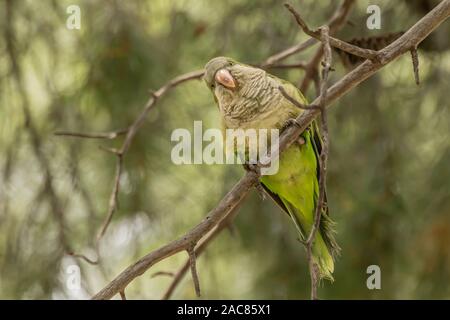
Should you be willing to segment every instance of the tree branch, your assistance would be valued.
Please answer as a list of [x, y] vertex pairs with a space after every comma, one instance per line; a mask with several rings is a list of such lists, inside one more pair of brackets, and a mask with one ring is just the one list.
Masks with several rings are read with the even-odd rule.
[[417, 51], [417, 47], [413, 47], [410, 51], [412, 60], [413, 66], [414, 75], [416, 84], [418, 85], [420, 84], [419, 71], [419, 60]]
[[[264, 61], [261, 65], [262, 68], [268, 67], [281, 61], [297, 53], [305, 50], [310, 47], [314, 45], [318, 42], [316, 38], [309, 38], [309, 39], [299, 44], [295, 45], [280, 52], [271, 56]], [[336, 11], [331, 18], [327, 24], [330, 28], [330, 33], [332, 34], [344, 24], [353, 5], [356, 0], [344, 0], [341, 5]]]
[[[314, 81], [315, 87], [318, 95], [320, 90], [319, 78], [318, 65], [322, 58], [323, 52], [323, 46], [320, 46], [316, 51], [310, 61], [307, 65], [305, 70], [306, 72], [304, 77], [299, 87], [302, 92], [306, 93], [307, 90], [311, 81]], [[346, 22], [351, 9], [356, 1], [353, 0], [344, 0], [341, 5], [327, 24], [330, 29], [329, 34], [332, 35], [336, 33]]]
[[[151, 92], [151, 95], [142, 111], [133, 123], [128, 128], [110, 132], [102, 133], [84, 133], [61, 131], [55, 132], [55, 135], [60, 136], [67, 136], [83, 138], [104, 139], [114, 139], [121, 135], [125, 135], [124, 141], [119, 149], [110, 149], [102, 147], [103, 150], [111, 152], [117, 157], [116, 170], [112, 190], [110, 195], [109, 204], [106, 216], [98, 234], [96, 248], [98, 255], [98, 248], [99, 242], [106, 232], [109, 226], [114, 214], [118, 207], [118, 197], [120, 190], [120, 178], [123, 171], [123, 163], [124, 157], [128, 150], [136, 134], [143, 124], [149, 111], [154, 107], [158, 100], [168, 93], [172, 89], [183, 83], [191, 80], [200, 79], [203, 75], [203, 70], [199, 70], [180, 75], [169, 81], [155, 92]], [[83, 257], [79, 254], [71, 254], [76, 257]], [[89, 261], [89, 259], [84, 259], [85, 261]]]
[[[280, 61], [287, 58], [291, 55], [309, 47], [310, 45], [316, 43], [315, 39], [311, 38], [298, 45], [292, 47], [268, 58], [259, 66], [266, 69], [281, 68], [299, 68], [304, 69], [308, 72], [309, 67], [312, 62], [305, 64], [304, 62], [290, 63], [280, 63]], [[354, 0], [344, 0], [332, 16], [327, 24], [333, 32], [337, 31], [345, 22], [353, 4], [354, 4]], [[202, 239], [201, 244], [197, 247], [196, 251], [197, 257], [215, 237], [219, 233], [225, 228], [231, 228], [233, 219], [237, 213], [236, 209], [228, 214], [214, 230]], [[177, 286], [189, 268], [189, 260], [187, 260], [181, 268], [177, 272], [172, 282], [163, 296], [162, 299], [169, 299]], [[313, 80], [318, 84], [319, 78], [316, 71], [312, 75]], [[287, 98], [291, 98], [293, 103], [302, 108], [301, 104], [286, 94]], [[314, 108], [315, 106], [310, 105], [309, 108]], [[279, 89], [283, 91], [283, 87]], [[258, 183], [256, 187], [260, 186]]]
[[[196, 243], [209, 232], [235, 208], [241, 204], [245, 196], [258, 181], [258, 175], [249, 170], [225, 196], [213, 210], [209, 212], [206, 218], [200, 223], [184, 235], [164, 246], [148, 254], [127, 268], [92, 298], [97, 299], [109, 299], [124, 289], [133, 280], [158, 262], [174, 254], [184, 250], [188, 250], [192, 243]], [[327, 106], [363, 81], [371, 76], [384, 66], [420, 43], [450, 15], [450, 0], [444, 0], [413, 26], [402, 36], [385, 48], [377, 52], [377, 60], [367, 60], [359, 66], [347, 74], [325, 92], [325, 97], [315, 99], [311, 104]], [[312, 120], [321, 112], [316, 109], [310, 109], [302, 113], [296, 120], [299, 126], [290, 126], [281, 134], [279, 146], [280, 153], [290, 146], [307, 127]]]
[[[198, 245], [195, 249], [195, 253], [197, 257], [203, 252], [211, 241], [219, 234], [225, 229], [231, 227], [234, 219], [238, 212], [238, 206], [237, 206], [227, 214], [223, 220], [221, 220], [219, 224], [200, 241]], [[163, 300], [169, 299], [187, 271], [189, 270], [190, 264], [189, 258], [187, 260], [174, 276], [172, 281], [170, 285], [162, 297]]]

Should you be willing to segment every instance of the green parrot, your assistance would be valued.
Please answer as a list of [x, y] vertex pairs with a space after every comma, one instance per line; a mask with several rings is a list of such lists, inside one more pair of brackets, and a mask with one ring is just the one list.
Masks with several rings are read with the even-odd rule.
[[[302, 111], [287, 100], [279, 90], [280, 85], [292, 97], [305, 104], [306, 100], [298, 88], [292, 84], [274, 76], [261, 69], [240, 63], [226, 57], [216, 57], [208, 62], [205, 67], [204, 80], [212, 92], [219, 109], [224, 129], [282, 129], [288, 124], [290, 119], [296, 118]], [[303, 132], [299, 139], [280, 155], [279, 162], [279, 168], [276, 174], [261, 176], [260, 181], [265, 191], [291, 218], [302, 240], [306, 240], [312, 227], [319, 193], [318, 181], [319, 177], [319, 155], [321, 148], [321, 140], [317, 125], [314, 121], [309, 128]], [[333, 282], [334, 258], [340, 251], [334, 237], [334, 223], [329, 217], [328, 207], [321, 214], [320, 227], [316, 233], [312, 249], [312, 257], [314, 262], [318, 267], [320, 279], [327, 279]]]

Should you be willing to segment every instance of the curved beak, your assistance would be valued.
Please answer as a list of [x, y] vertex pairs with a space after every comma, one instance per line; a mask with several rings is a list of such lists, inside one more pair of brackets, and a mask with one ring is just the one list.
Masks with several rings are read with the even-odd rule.
[[236, 82], [229, 71], [226, 69], [221, 69], [217, 71], [215, 75], [215, 81], [219, 83], [227, 88], [231, 89], [236, 87]]

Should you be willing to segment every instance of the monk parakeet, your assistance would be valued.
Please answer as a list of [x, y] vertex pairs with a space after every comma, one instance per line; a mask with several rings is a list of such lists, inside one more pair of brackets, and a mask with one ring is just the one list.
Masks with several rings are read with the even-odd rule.
[[[204, 80], [212, 92], [219, 109], [223, 124], [225, 129], [283, 129], [290, 119], [296, 118], [302, 111], [287, 100], [279, 90], [280, 85], [292, 97], [305, 104], [306, 100], [300, 91], [293, 84], [272, 75], [261, 69], [240, 63], [226, 57], [216, 57], [208, 62], [205, 67]], [[319, 173], [319, 155], [321, 148], [321, 140], [317, 125], [314, 121], [309, 128], [303, 132], [299, 139], [280, 155], [278, 172], [273, 175], [265, 175], [260, 178], [261, 183], [268, 195], [289, 215], [298, 231], [302, 240], [306, 240], [312, 227], [319, 193], [318, 181]], [[339, 248], [334, 238], [333, 222], [329, 217], [328, 208], [322, 212], [319, 230], [316, 233], [312, 249], [312, 257], [318, 268], [320, 278], [333, 280], [334, 263], [333, 259], [338, 252]]]

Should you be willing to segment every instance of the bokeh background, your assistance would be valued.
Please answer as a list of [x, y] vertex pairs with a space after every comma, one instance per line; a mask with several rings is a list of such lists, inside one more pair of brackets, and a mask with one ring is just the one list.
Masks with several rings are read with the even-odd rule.
[[[202, 120], [205, 128], [219, 127], [219, 116], [211, 95], [202, 81], [188, 82], [167, 95], [148, 116], [125, 158], [125, 170], [121, 180], [120, 207], [100, 245], [101, 263], [95, 266], [67, 255], [69, 249], [95, 259], [95, 239], [106, 213], [115, 170], [115, 158], [98, 147], [119, 147], [121, 142], [57, 137], [53, 133], [59, 130], [98, 132], [126, 127], [136, 118], [149, 96], [149, 90], [156, 89], [176, 75], [201, 68], [212, 56], [227, 55], [246, 63], [256, 63], [279, 51], [306, 39], [280, 1], [268, 0], [254, 1], [158, 0], [136, 1], [32, 1], [0, 0], [0, 299], [69, 299], [89, 298], [127, 266], [145, 254], [179, 236], [199, 222], [243, 174], [241, 166], [207, 165], [176, 166], [170, 161], [171, 133], [176, 128], [193, 129], [193, 120]], [[450, 298], [450, 142], [449, 137], [450, 25], [448, 20], [419, 47], [421, 86], [415, 84], [409, 55], [404, 55], [334, 104], [329, 113], [331, 148], [329, 160], [328, 196], [331, 215], [336, 221], [342, 255], [336, 263], [335, 282], [322, 284], [319, 294], [322, 299], [375, 299]], [[197, 261], [203, 298], [226, 299], [303, 299], [309, 297], [309, 278], [304, 251], [290, 222], [270, 200], [263, 201], [253, 190], [236, 218], [233, 232], [224, 231]], [[400, 1], [361, 1], [353, 7], [349, 21], [337, 35], [342, 39], [380, 35], [406, 30], [438, 2], [430, 0]], [[155, 266], [127, 288], [127, 298], [160, 298], [170, 282], [170, 277], [150, 277], [156, 271], [176, 271], [187, 257], [181, 253]], [[312, 27], [318, 27], [330, 18], [340, 1], [303, 0], [293, 2]], [[381, 30], [367, 30], [368, 4], [379, 4], [382, 15]], [[75, 3], [81, 7], [81, 30], [68, 30], [66, 7]], [[366, 268], [374, 264], [381, 267], [381, 290], [368, 290]], [[82, 290], [70, 290], [67, 286], [68, 269], [77, 264], [81, 271]], [[174, 293], [174, 298], [196, 298], [189, 273]], [[305, 73], [300, 69], [271, 71], [297, 84]], [[335, 54], [332, 83], [348, 72]], [[315, 47], [289, 58], [288, 62], [306, 61], [315, 52]], [[316, 95], [312, 85], [305, 95], [311, 100]]]

